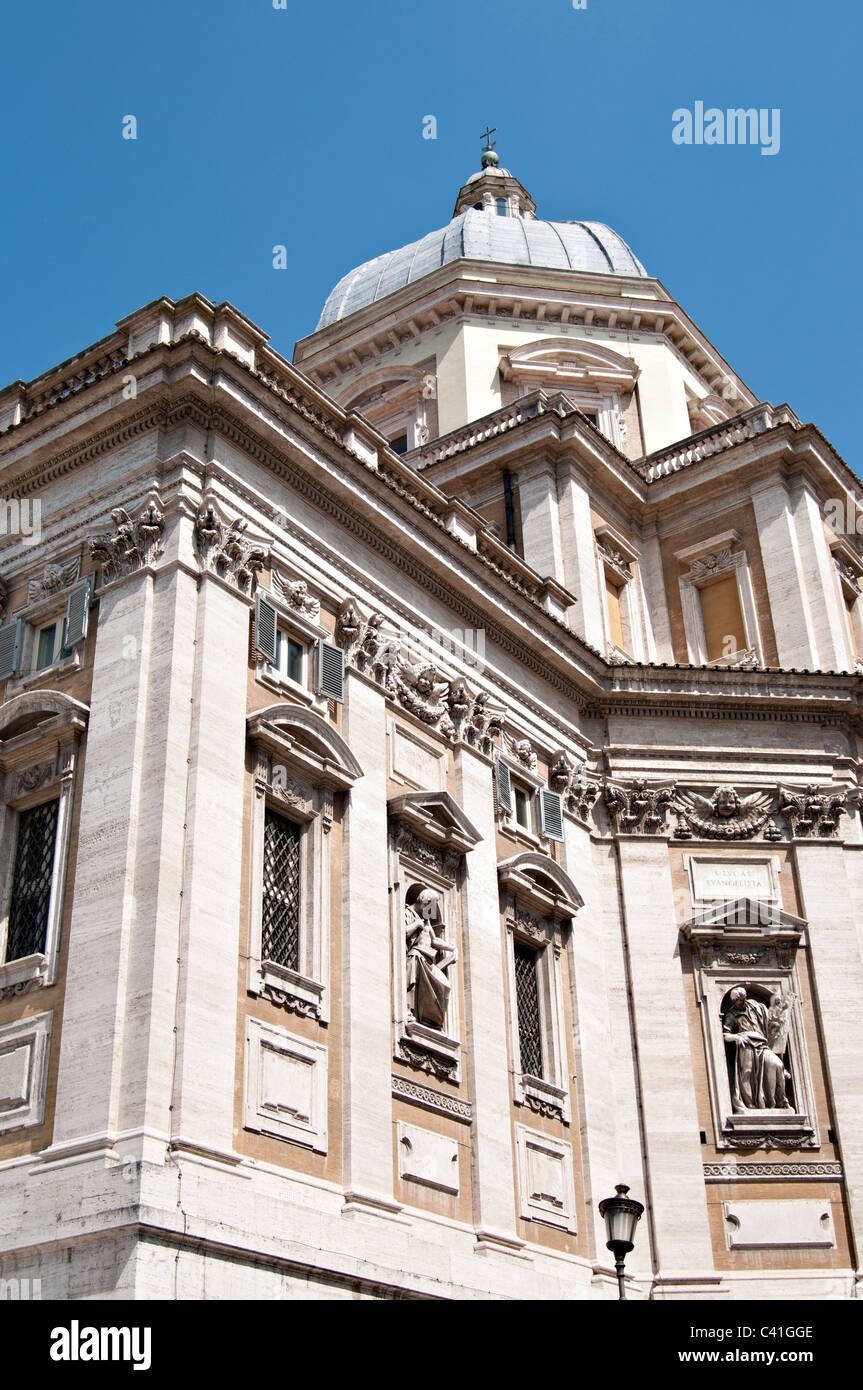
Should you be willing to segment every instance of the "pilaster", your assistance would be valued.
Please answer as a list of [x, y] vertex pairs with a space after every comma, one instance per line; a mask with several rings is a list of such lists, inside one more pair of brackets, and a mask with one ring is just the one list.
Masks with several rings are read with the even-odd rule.
[[617, 842], [641, 1093], [648, 1194], [658, 1280], [675, 1282], [679, 1276], [712, 1277], [713, 1263], [703, 1173], [692, 1057], [679, 952], [678, 931], [666, 840], [646, 835], [620, 835]]
[[601, 651], [605, 651], [605, 641], [602, 602], [600, 595], [595, 540], [591, 517], [590, 498], [587, 488], [570, 463], [558, 466], [558, 479], [560, 530], [562, 541], [565, 585], [578, 599], [572, 618], [574, 629], [591, 645]]
[[344, 1181], [349, 1201], [387, 1211], [399, 1209], [393, 1198], [392, 1081], [392, 1028], [391, 965], [388, 920], [388, 857], [386, 761], [386, 706], [384, 694], [352, 670], [347, 675], [343, 733], [365, 774], [352, 789], [346, 810], [343, 861], [343, 922], [342, 975], [344, 1072], [343, 1116], [344, 1128]]
[[460, 744], [455, 757], [456, 799], [482, 838], [468, 856], [463, 901], [463, 953], [466, 1000], [465, 1043], [468, 1082], [474, 1110], [473, 1141], [474, 1222], [481, 1245], [517, 1249], [522, 1243], [517, 1236], [509, 1072], [507, 1064], [507, 1025], [503, 983], [505, 971], [497, 865], [495, 816], [492, 774], [489, 763]]

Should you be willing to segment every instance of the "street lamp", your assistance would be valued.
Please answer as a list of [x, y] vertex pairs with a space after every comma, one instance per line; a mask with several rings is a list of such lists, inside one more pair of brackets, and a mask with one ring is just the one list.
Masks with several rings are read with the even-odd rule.
[[619, 1299], [625, 1299], [624, 1269], [625, 1256], [633, 1249], [635, 1229], [644, 1210], [643, 1204], [627, 1196], [629, 1187], [620, 1183], [616, 1188], [617, 1196], [602, 1200], [599, 1204], [599, 1211], [606, 1224], [607, 1247], [614, 1255], [619, 1288]]

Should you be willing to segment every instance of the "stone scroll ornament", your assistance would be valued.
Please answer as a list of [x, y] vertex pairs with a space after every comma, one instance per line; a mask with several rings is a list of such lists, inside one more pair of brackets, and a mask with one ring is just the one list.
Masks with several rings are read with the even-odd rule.
[[771, 997], [769, 1007], [755, 997], [753, 991], [742, 984], [732, 989], [722, 1020], [724, 1041], [732, 1045], [734, 1054], [731, 1064], [731, 1078], [732, 1108], [735, 1114], [745, 1114], [753, 1110], [792, 1110], [786, 1091], [792, 1077], [783, 1064], [790, 1028], [791, 1000], [776, 991]]
[[235, 585], [239, 592], [252, 595], [257, 585], [257, 577], [269, 556], [269, 548], [247, 538], [248, 522], [238, 518], [229, 523], [220, 514], [212, 500], [202, 504], [195, 521], [195, 539], [199, 557], [204, 568]]
[[407, 905], [405, 911], [405, 931], [407, 962], [406, 982], [409, 1018], [428, 1027], [443, 1030], [445, 1026], [451, 986], [447, 972], [457, 959], [456, 949], [440, 934], [443, 924], [439, 897], [431, 888], [420, 891], [413, 905]]
[[113, 530], [90, 539], [89, 544], [90, 555], [101, 567], [104, 582], [123, 577], [154, 562], [163, 553], [162, 540], [164, 528], [164, 515], [156, 499], [151, 498], [135, 518], [122, 506], [111, 511]]
[[780, 833], [769, 818], [776, 800], [774, 791], [757, 792], [742, 798], [733, 786], [717, 788], [709, 799], [691, 790], [678, 788], [674, 800], [674, 809], [678, 819], [677, 838], [691, 838], [693, 834], [715, 839], [732, 840], [753, 838], [763, 827], [766, 839], [779, 839]]

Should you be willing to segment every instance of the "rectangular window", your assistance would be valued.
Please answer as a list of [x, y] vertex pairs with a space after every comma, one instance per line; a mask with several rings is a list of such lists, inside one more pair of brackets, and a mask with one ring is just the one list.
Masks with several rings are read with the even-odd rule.
[[701, 588], [700, 593], [702, 617], [708, 661], [715, 661], [744, 650], [747, 646], [736, 573], [731, 573]]
[[6, 956], [7, 962], [42, 952], [45, 947], [54, 863], [59, 801], [53, 800], [19, 814], [9, 917]]
[[610, 639], [613, 645], [622, 651], [624, 647], [624, 639], [621, 612], [621, 586], [617, 584], [606, 569], [605, 574], [605, 585], [609, 625]]
[[278, 672], [281, 676], [298, 684], [302, 684], [304, 677], [304, 662], [305, 650], [304, 646], [286, 633], [283, 629], [279, 628], [276, 634], [276, 640], [275, 659], [272, 664], [274, 670]]
[[405, 454], [408, 450], [408, 438], [406, 432], [390, 441], [390, 448], [397, 454]]
[[262, 956], [265, 961], [299, 972], [300, 956], [300, 853], [301, 827], [268, 808], [265, 816], [262, 921]]
[[53, 665], [57, 635], [57, 623], [42, 628], [38, 633], [35, 656], [34, 669], [38, 671]]
[[521, 1073], [543, 1079], [543, 1065], [537, 952], [517, 941], [514, 946], [515, 981]]
[[530, 830], [529, 798], [527, 792], [518, 786], [513, 786], [514, 804], [516, 821], [524, 828]]

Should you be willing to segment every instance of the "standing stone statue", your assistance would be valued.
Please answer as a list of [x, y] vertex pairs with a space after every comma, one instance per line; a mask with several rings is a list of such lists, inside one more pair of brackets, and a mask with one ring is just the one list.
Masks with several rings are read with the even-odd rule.
[[772, 995], [770, 1008], [749, 994], [743, 985], [731, 989], [728, 1007], [723, 1018], [724, 1039], [735, 1047], [736, 1053], [732, 1070], [732, 1105], [735, 1115], [751, 1110], [790, 1109], [786, 1095], [786, 1081], [791, 1079], [785, 1068], [783, 1058], [789, 1027], [790, 1003], [777, 994]]
[[407, 950], [407, 994], [409, 1019], [440, 1030], [444, 1027], [451, 988], [446, 972], [457, 959], [456, 950], [435, 930], [443, 924], [438, 894], [427, 888], [419, 893], [413, 905], [407, 905], [405, 911], [405, 931]]

